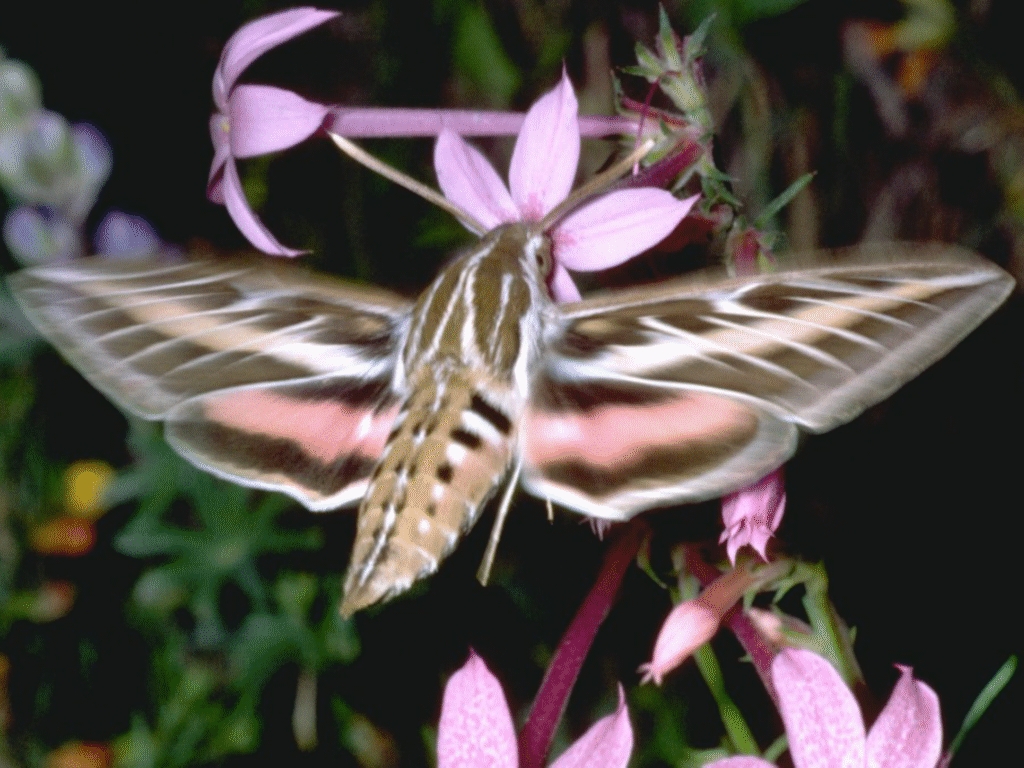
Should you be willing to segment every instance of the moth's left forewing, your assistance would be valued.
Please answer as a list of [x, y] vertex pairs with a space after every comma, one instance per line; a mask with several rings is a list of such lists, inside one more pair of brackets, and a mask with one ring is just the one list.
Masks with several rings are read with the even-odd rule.
[[208, 258], [119, 260], [96, 257], [24, 270], [8, 278], [14, 294], [33, 324], [87, 379], [124, 409], [147, 419], [162, 419], [169, 410], [187, 399], [220, 389], [272, 382], [296, 381], [342, 372], [351, 377], [389, 376], [394, 356], [394, 342], [408, 313], [408, 302], [385, 291], [347, 284], [262, 258]]
[[[819, 433], [850, 420], [940, 358], [1004, 301], [1014, 283], [1005, 272], [975, 255], [951, 246], [890, 245], [806, 257], [798, 269], [738, 279], [707, 273], [647, 289], [616, 292], [563, 307], [560, 321], [554, 322], [545, 369], [537, 379], [530, 417], [530, 438], [524, 447], [526, 487], [579, 510], [608, 517], [627, 517], [642, 508], [714, 497], [748, 484], [787, 459], [795, 448], [796, 427]], [[616, 489], [596, 482], [613, 463], [619, 470]]]
[[125, 410], [147, 419], [165, 421], [167, 438], [177, 451], [203, 469], [245, 485], [288, 493], [312, 509], [329, 509], [356, 501], [362, 495], [397, 413], [397, 394], [392, 390], [398, 344], [408, 320], [409, 302], [388, 292], [320, 276], [265, 258], [118, 259], [93, 258], [27, 269], [9, 278], [15, 295], [34, 324], [81, 373]]

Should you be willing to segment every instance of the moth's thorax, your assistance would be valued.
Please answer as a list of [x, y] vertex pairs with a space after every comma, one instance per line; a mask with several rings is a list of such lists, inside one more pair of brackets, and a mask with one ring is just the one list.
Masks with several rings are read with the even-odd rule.
[[546, 283], [551, 261], [551, 246], [549, 238], [528, 224], [518, 222], [498, 227], [455, 258], [423, 293], [413, 309], [408, 335], [401, 351], [400, 375], [411, 378], [418, 368], [445, 360], [454, 364], [486, 371], [495, 378], [512, 382], [520, 393], [525, 396], [532, 364], [538, 354], [542, 317], [551, 305]]

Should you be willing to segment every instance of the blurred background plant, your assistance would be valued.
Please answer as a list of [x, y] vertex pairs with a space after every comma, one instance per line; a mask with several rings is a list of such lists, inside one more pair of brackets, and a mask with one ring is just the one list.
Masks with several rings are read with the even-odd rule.
[[[503, 681], [514, 713], [523, 711], [601, 559], [602, 546], [567, 513], [549, 525], [541, 503], [518, 500], [487, 591], [472, 578], [487, 531], [481, 526], [438, 575], [400, 600], [343, 622], [333, 610], [353, 531], [350, 513], [313, 516], [279, 497], [237, 489], [192, 469], [168, 449], [152, 425], [129, 422], [34, 336], [3, 289], [0, 311], [0, 765], [175, 766], [299, 759], [308, 764], [379, 766], [428, 764], [443, 682], [474, 646]], [[714, 164], [729, 176], [705, 175], [706, 215], [685, 221], [678, 243], [591, 279], [588, 288], [652, 280], [744, 250], [747, 255], [896, 237], [964, 242], [1024, 277], [1022, 63], [1009, 0], [879, 0], [851, 5], [824, 0], [697, 0], [664, 4], [674, 28], [689, 34], [707, 19], [702, 83], [689, 83], [660, 58], [656, 3], [435, 1], [416, 5], [364, 0], [339, 4], [340, 18], [260, 59], [244, 78], [281, 84], [328, 104], [521, 109], [552, 84], [565, 61], [585, 112], [611, 112], [618, 87], [631, 105], [644, 105], [654, 79], [676, 102], [655, 96], [650, 109], [674, 109], [706, 84], [707, 98], [690, 117], [714, 134]], [[788, 468], [789, 510], [780, 537], [792, 550], [825, 563], [838, 612], [857, 629], [857, 655], [870, 688], [886, 692], [904, 662], [939, 692], [948, 722], [957, 724], [994, 670], [1023, 645], [1005, 601], [1018, 581], [1005, 520], [1017, 507], [1015, 439], [1024, 429], [1020, 302], [1000, 313], [941, 364], [853, 424], [813, 442]], [[139, 254], [170, 246], [236, 248], [245, 246], [224, 212], [203, 197], [209, 160], [210, 79], [224, 41], [245, 21], [283, 6], [273, 1], [225, 2], [147, 7], [115, 2], [80, 4], [57, 16], [30, 2], [5, 9], [0, 62], [0, 184], [4, 191], [4, 269], [85, 254]], [[326, 142], [310, 142], [278, 157], [252, 159], [240, 168], [247, 196], [281, 240], [311, 249], [310, 264], [409, 293], [421, 288], [464, 234], [458, 225], [406, 193], [340, 159]], [[626, 683], [637, 740], [635, 765], [701, 765], [728, 736], [707, 686], [691, 665], [659, 688], [635, 685], [669, 602], [675, 542], [716, 542], [718, 505], [652, 514], [649, 576], [634, 568], [586, 663], [558, 740], [564, 745], [613, 705], [614, 679]], [[743, 713], [762, 747], [777, 729], [772, 709], [734, 642], [722, 637], [715, 648], [734, 699], [758, 702]], [[964, 744], [958, 760], [968, 766], [1010, 751], [1022, 692], [1017, 680]], [[420, 179], [432, 180], [429, 141], [379, 140], [371, 149]], [[583, 175], [602, 164], [609, 146], [590, 141], [584, 148]], [[771, 202], [811, 171], [818, 175], [782, 209]], [[804, 586], [794, 586], [782, 604], [799, 615]], [[477, 142], [493, 156], [509, 153], [509, 140]]]

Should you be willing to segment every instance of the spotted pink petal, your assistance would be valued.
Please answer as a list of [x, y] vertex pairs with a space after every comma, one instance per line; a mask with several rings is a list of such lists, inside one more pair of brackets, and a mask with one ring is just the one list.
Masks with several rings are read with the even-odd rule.
[[302, 7], [288, 10], [262, 17], [244, 25], [231, 36], [225, 45], [218, 65], [215, 71], [213, 83], [213, 95], [215, 104], [223, 112], [227, 112], [228, 96], [239, 76], [254, 60], [269, 50], [339, 15], [338, 11], [327, 11], [309, 7]]
[[778, 693], [780, 710], [785, 727], [794, 764], [798, 768], [865, 768], [865, 737], [863, 720], [856, 701], [841, 677], [827, 660], [807, 650], [786, 648], [777, 655], [771, 666], [772, 679]]
[[516, 141], [510, 162], [509, 181], [511, 196], [524, 220], [537, 221], [569, 195], [575, 177], [580, 151], [580, 139], [578, 117], [578, 103], [567, 75], [563, 69], [562, 79], [556, 87], [538, 99], [529, 110]]
[[295, 146], [308, 138], [320, 128], [329, 113], [329, 108], [321, 104], [311, 102], [290, 91], [270, 86], [256, 85], [241, 85], [233, 90], [230, 100], [230, 125], [229, 136], [232, 155], [237, 158], [253, 157]]
[[606, 269], [617, 265], [655, 245], [671, 233], [696, 202], [697, 196], [680, 201], [667, 191], [653, 188], [639, 188], [616, 191], [603, 196], [571, 213], [563, 219], [552, 234], [557, 261], [568, 268], [579, 271], [592, 271]]
[[749, 756], [734, 756], [705, 764], [704, 768], [775, 768], [774, 765], [760, 758]]
[[267, 253], [273, 255], [293, 257], [305, 253], [305, 251], [288, 248], [279, 242], [256, 216], [245, 197], [240, 178], [233, 158], [228, 158], [224, 165], [222, 179], [219, 191], [223, 194], [224, 202], [231, 217], [242, 233], [254, 246]]
[[451, 130], [445, 129], [439, 135], [435, 145], [434, 162], [439, 185], [446, 198], [463, 209], [488, 229], [519, 219], [519, 213], [504, 183], [487, 159], [476, 149]]
[[884, 708], [867, 735], [867, 768], [934, 768], [938, 761], [942, 746], [942, 724], [938, 696], [929, 686], [914, 679], [911, 668], [900, 666], [901, 676]]
[[566, 269], [560, 263], [556, 263], [554, 273], [551, 279], [550, 287], [552, 295], [557, 302], [569, 302], [578, 301], [582, 298], [576, 285]]
[[614, 713], [598, 720], [552, 764], [551, 768], [627, 768], [633, 745], [633, 736], [623, 691], [620, 685], [618, 707]]
[[785, 510], [786, 496], [781, 467], [752, 485], [724, 497], [722, 503], [722, 514], [724, 529], [719, 542], [727, 542], [727, 555], [734, 565], [738, 548], [750, 544], [766, 560], [765, 550], [767, 543], [780, 524]]
[[451, 677], [445, 687], [437, 738], [438, 768], [518, 768], [518, 749], [510, 711], [499, 683], [476, 653], [472, 652], [466, 664]]

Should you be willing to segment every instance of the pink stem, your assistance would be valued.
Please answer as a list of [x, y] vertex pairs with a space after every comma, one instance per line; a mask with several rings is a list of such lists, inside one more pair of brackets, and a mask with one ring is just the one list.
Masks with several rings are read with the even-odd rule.
[[[514, 135], [518, 133], [524, 118], [524, 113], [466, 110], [390, 108], [358, 108], [333, 106], [325, 124], [326, 129], [349, 138], [437, 136], [444, 127], [464, 136], [481, 136]], [[621, 116], [580, 115], [579, 122], [581, 136], [592, 137], [634, 134], [638, 128], [638, 119]]]
[[541, 768], [545, 765], [555, 730], [564, 712], [568, 699], [583, 663], [599, 628], [611, 609], [627, 569], [632, 563], [649, 529], [648, 523], [635, 519], [618, 528], [617, 536], [607, 550], [596, 580], [564, 634], [552, 658], [519, 738], [520, 768]]

